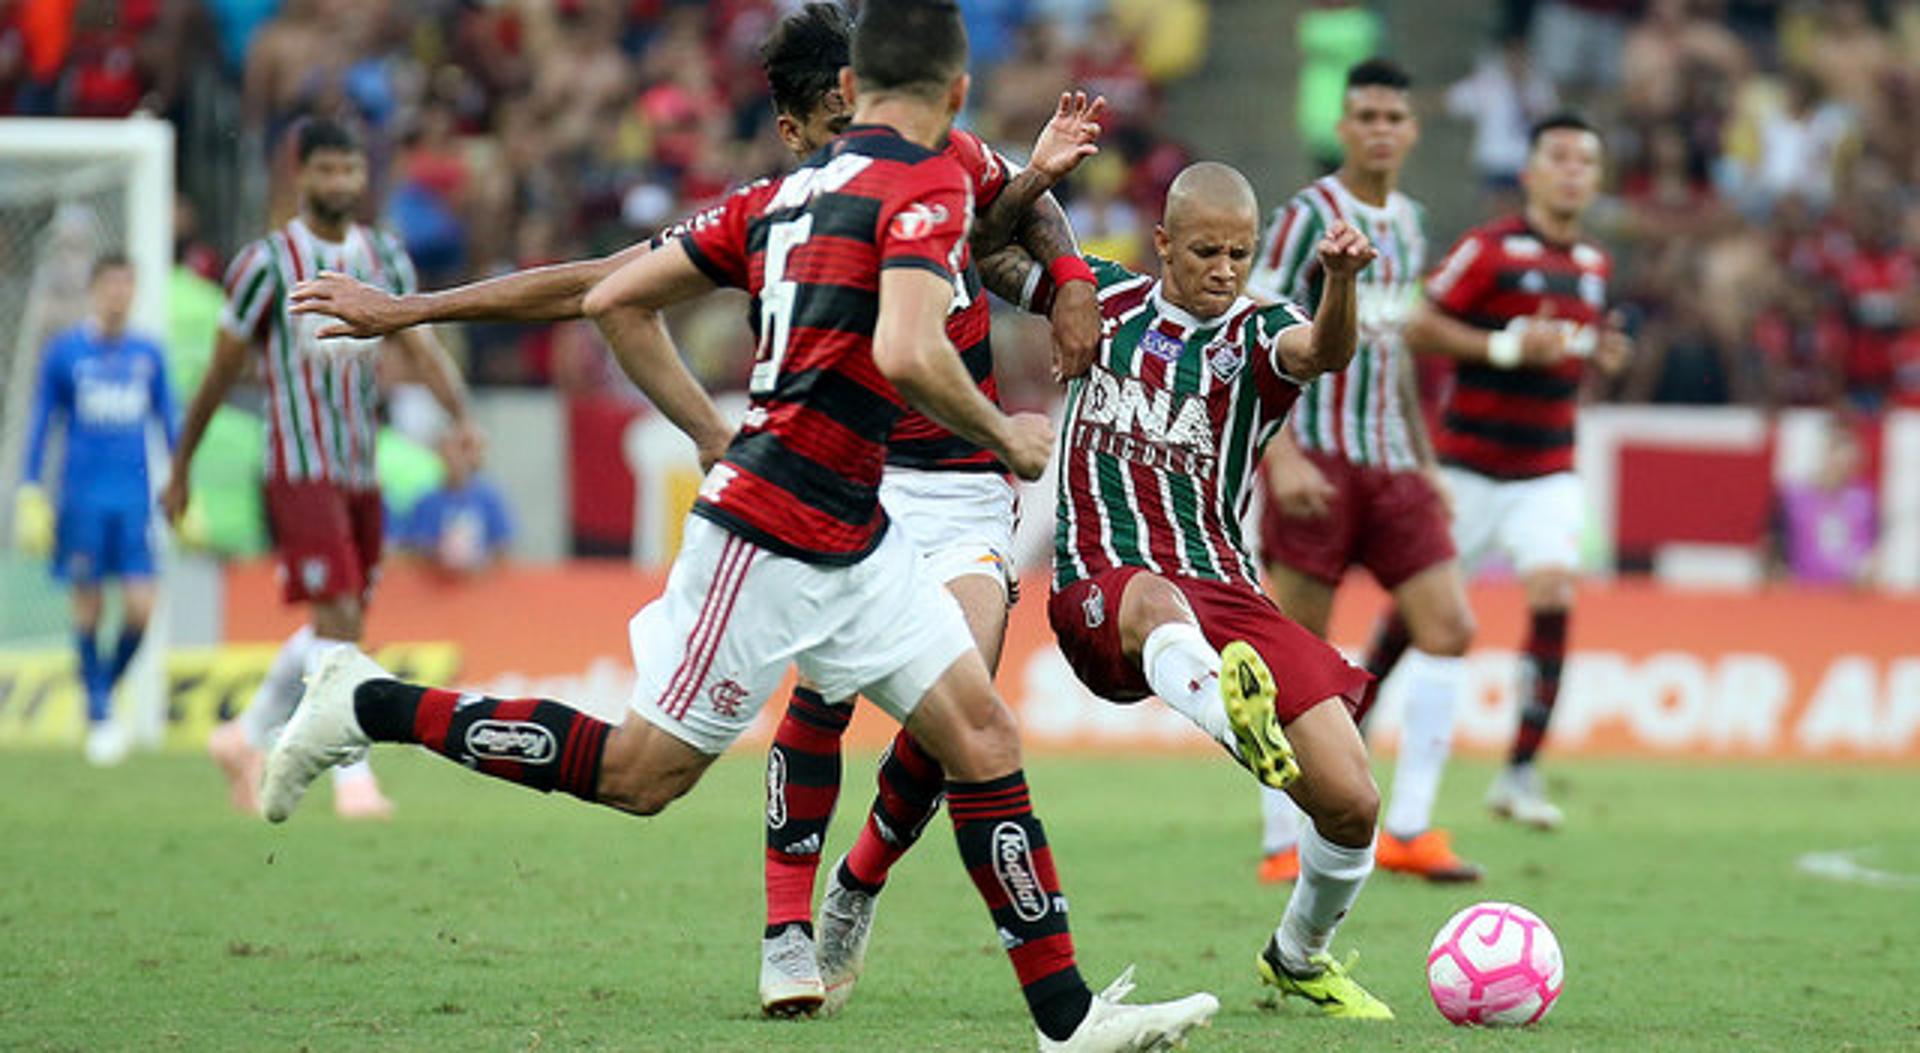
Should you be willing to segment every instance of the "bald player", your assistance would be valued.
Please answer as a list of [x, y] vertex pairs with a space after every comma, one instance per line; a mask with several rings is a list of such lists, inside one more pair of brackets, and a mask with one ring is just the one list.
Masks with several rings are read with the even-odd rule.
[[1154, 241], [1163, 274], [1159, 280], [1092, 258], [1105, 336], [1090, 373], [1071, 382], [1057, 451], [1058, 523], [1049, 619], [1076, 674], [1096, 695], [1124, 703], [1155, 694], [1210, 735], [1264, 784], [1289, 792], [1312, 822], [1301, 843], [1302, 872], [1281, 923], [1256, 960], [1262, 980], [1337, 1017], [1388, 1019], [1391, 1010], [1348, 976], [1329, 953], [1332, 938], [1371, 871], [1378, 795], [1352, 715], [1370, 679], [1320, 639], [1288, 620], [1262, 591], [1240, 527], [1265, 445], [1278, 431], [1305, 383], [1346, 366], [1356, 351], [1356, 277], [1377, 255], [1364, 235], [1343, 223], [1330, 224], [1315, 250], [1327, 278], [1313, 318], [1291, 302], [1259, 303], [1245, 295], [1258, 237], [1258, 203], [1244, 176], [1226, 165], [1203, 163], [1188, 167], [1174, 182]]

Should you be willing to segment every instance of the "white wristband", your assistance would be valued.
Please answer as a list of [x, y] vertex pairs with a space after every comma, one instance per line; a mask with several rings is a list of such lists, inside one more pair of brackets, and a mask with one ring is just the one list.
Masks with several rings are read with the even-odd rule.
[[1046, 275], [1045, 265], [1036, 264], [1028, 269], [1020, 295], [1020, 307], [1029, 312], [1034, 311], [1034, 297], [1042, 278]]
[[1489, 333], [1487, 338], [1486, 357], [1489, 364], [1502, 369], [1512, 369], [1518, 366], [1522, 359], [1521, 334], [1510, 328]]

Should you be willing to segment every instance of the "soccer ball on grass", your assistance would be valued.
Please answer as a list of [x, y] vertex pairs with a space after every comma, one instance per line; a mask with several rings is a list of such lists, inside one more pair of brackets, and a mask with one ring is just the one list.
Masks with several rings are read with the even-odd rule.
[[1546, 1016], [1564, 988], [1564, 963], [1558, 942], [1546, 924], [1528, 909], [1508, 903], [1482, 902], [1459, 911], [1444, 924], [1434, 939], [1426, 962], [1430, 992], [1438, 1012], [1456, 1025], [1513, 1027], [1533, 1025]]

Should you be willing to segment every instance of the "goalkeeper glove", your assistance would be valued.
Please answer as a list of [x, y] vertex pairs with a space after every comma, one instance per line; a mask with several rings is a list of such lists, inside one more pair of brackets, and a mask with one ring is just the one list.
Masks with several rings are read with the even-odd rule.
[[14, 519], [15, 545], [22, 553], [35, 558], [44, 558], [52, 552], [54, 533], [54, 512], [45, 492], [40, 486], [29, 484], [21, 487], [16, 496]]

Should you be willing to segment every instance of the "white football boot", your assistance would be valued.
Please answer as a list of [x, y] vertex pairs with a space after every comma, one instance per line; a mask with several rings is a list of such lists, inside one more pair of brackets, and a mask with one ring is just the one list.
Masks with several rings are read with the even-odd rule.
[[355, 688], [369, 680], [390, 677], [389, 673], [355, 647], [342, 645], [327, 655], [309, 681], [298, 707], [280, 735], [267, 759], [260, 797], [261, 810], [268, 822], [285, 822], [320, 773], [336, 765], [349, 764], [365, 757], [372, 742], [357, 723], [354, 706]]
[[863, 968], [875, 910], [875, 895], [846, 887], [839, 879], [845, 860], [844, 854], [831, 869], [816, 921], [820, 977], [825, 986], [824, 1013], [838, 1012], [847, 1002]]
[[1547, 831], [1558, 829], [1564, 818], [1562, 810], [1547, 800], [1537, 771], [1532, 764], [1506, 766], [1496, 778], [1487, 794], [1486, 804], [1495, 816]]
[[116, 721], [108, 720], [91, 724], [85, 740], [84, 754], [89, 764], [95, 767], [111, 767], [123, 763], [130, 750], [129, 737]]
[[1219, 1008], [1218, 998], [1206, 992], [1163, 1003], [1126, 1004], [1122, 1001], [1134, 988], [1131, 964], [1108, 988], [1094, 997], [1087, 1014], [1070, 1037], [1056, 1041], [1038, 1032], [1039, 1053], [1139, 1053], [1184, 1046], [1186, 1034], [1194, 1028], [1208, 1026]]
[[821, 1006], [825, 994], [813, 941], [799, 925], [789, 925], [776, 937], [763, 939], [759, 994], [763, 1014], [772, 1017], [788, 1017], [811, 1015]]

